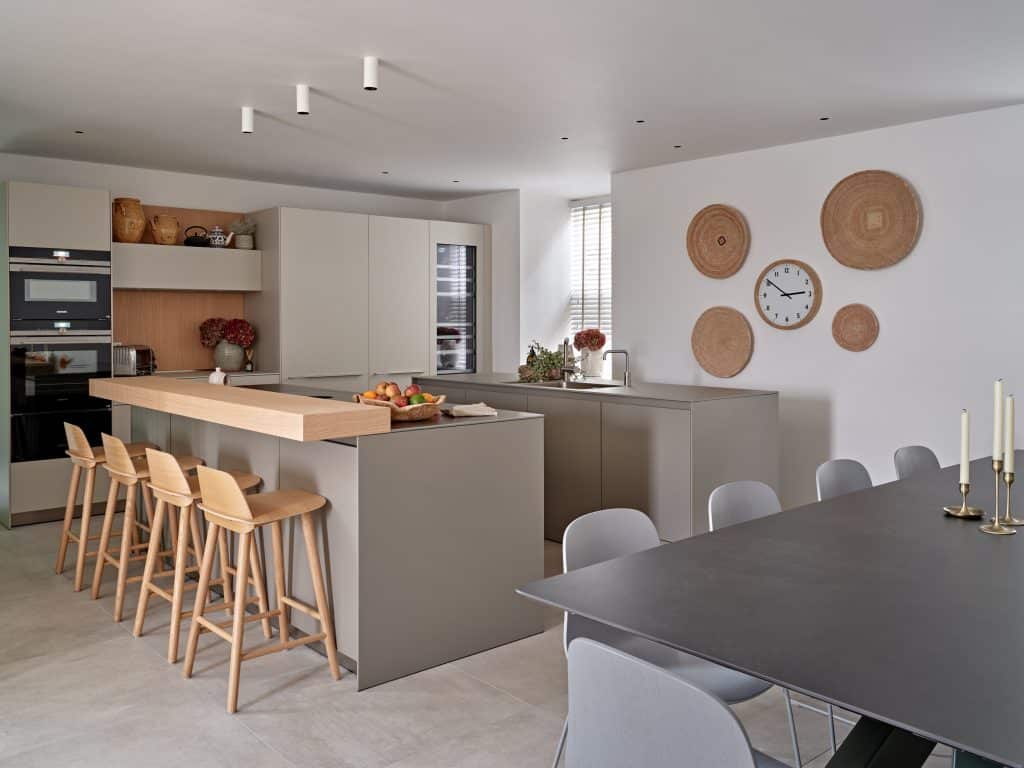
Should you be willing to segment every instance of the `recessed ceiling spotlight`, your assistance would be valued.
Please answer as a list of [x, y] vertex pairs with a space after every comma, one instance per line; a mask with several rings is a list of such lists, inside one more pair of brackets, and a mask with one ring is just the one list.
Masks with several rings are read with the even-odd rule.
[[296, 114], [301, 115], [310, 115], [310, 88], [308, 84], [296, 84]]
[[379, 82], [379, 59], [375, 56], [364, 56], [363, 60], [364, 70], [364, 76], [363, 89], [369, 91], [374, 91], [378, 90]]
[[562, 141], [566, 141], [570, 138], [566, 136], [562, 136], [561, 139]]
[[454, 184], [460, 183], [460, 180], [452, 180], [452, 183], [456, 183]]
[[241, 109], [241, 132], [244, 134], [252, 134], [254, 131], [254, 108], [250, 106], [243, 106]]
[[646, 121], [643, 119], [638, 119], [634, 121], [637, 124], [644, 124]]
[[819, 121], [827, 121], [831, 119], [829, 116], [821, 116], [820, 118], [819, 116]]
[[82, 130], [75, 130], [74, 133], [78, 135], [82, 135], [86, 132]]
[[677, 144], [672, 146], [675, 149], [681, 149], [683, 145]]
[[381, 173], [383, 175], [389, 175], [389, 171], [387, 170], [382, 170]]

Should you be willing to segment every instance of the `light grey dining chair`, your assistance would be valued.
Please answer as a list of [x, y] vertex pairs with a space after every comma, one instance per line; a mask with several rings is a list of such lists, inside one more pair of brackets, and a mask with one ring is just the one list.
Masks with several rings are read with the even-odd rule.
[[825, 462], [818, 467], [816, 473], [817, 491], [819, 502], [872, 487], [870, 475], [864, 465], [853, 459], [834, 459]]
[[933, 471], [938, 471], [941, 467], [939, 462], [934, 452], [926, 446], [916, 445], [900, 447], [894, 454], [894, 462], [897, 478], [902, 480], [916, 474]]
[[738, 718], [721, 699], [697, 685], [654, 664], [588, 638], [577, 638], [570, 644], [568, 652], [569, 706], [569, 741], [566, 756], [566, 768], [620, 768], [624, 766], [643, 766], [647, 768], [707, 768], [713, 766], [736, 768], [784, 768], [784, 764], [752, 749], [748, 736]]
[[[737, 703], [754, 698], [770, 688], [770, 683], [713, 663], [578, 615], [565, 613], [563, 627], [563, 642], [566, 653], [575, 638], [586, 637], [616, 648], [644, 660], [710, 691], [729, 703]], [[566, 572], [661, 545], [656, 528], [648, 516], [638, 510], [625, 508], [613, 508], [588, 513], [571, 522], [563, 534], [563, 568]], [[565, 745], [568, 723], [567, 717], [552, 765], [557, 766]]]

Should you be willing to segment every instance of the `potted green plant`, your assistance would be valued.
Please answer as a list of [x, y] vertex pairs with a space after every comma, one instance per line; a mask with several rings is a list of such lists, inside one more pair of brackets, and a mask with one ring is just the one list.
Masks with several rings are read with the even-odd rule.
[[256, 229], [256, 223], [247, 217], [231, 223], [230, 228], [234, 235], [235, 249], [244, 249], [249, 250], [254, 248], [254, 237]]

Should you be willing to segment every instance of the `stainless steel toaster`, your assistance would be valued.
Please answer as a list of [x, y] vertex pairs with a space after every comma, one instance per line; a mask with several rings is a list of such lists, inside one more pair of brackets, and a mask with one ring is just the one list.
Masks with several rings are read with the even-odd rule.
[[155, 355], [152, 348], [142, 345], [118, 345], [113, 346], [113, 372], [115, 376], [128, 376], [151, 375], [156, 371], [157, 367]]

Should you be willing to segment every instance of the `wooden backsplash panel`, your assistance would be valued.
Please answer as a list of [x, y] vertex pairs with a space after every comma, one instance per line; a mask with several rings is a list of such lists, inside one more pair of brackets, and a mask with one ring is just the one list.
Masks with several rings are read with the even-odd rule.
[[141, 290], [113, 290], [113, 326], [114, 340], [119, 343], [148, 345], [154, 349], [159, 370], [213, 369], [212, 350], [202, 347], [199, 341], [199, 324], [209, 317], [244, 318], [244, 294], [240, 292], [208, 292]]

